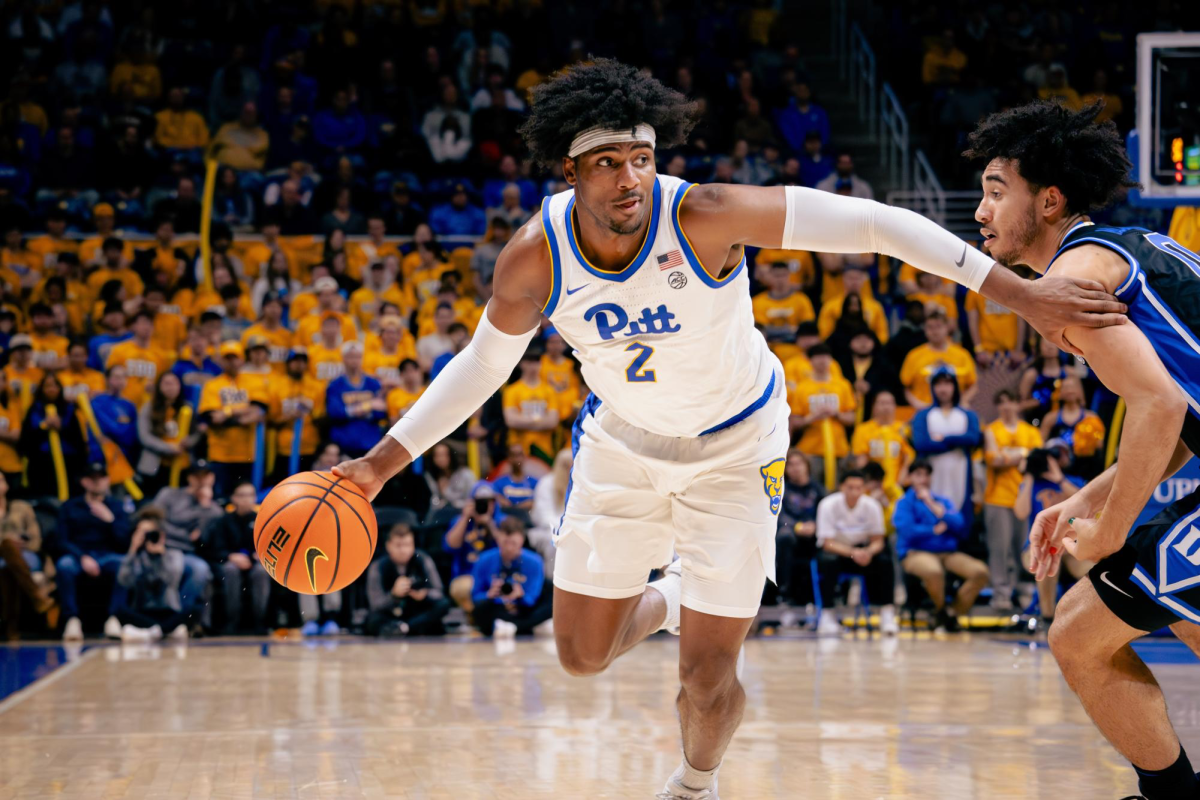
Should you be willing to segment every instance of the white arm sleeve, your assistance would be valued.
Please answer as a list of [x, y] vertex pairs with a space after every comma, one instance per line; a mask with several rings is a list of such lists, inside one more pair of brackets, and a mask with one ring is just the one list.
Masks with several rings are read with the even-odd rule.
[[837, 253], [875, 252], [895, 257], [924, 271], [963, 285], [977, 292], [992, 268], [993, 260], [958, 237], [916, 212], [876, 202], [801, 187], [789, 186], [785, 188], [786, 215], [782, 249]]
[[491, 324], [485, 307], [472, 340], [462, 352], [452, 358], [412, 407], [388, 432], [414, 459], [455, 430], [481, 406], [509, 378], [538, 328], [534, 328], [525, 334], [513, 335], [502, 332]]

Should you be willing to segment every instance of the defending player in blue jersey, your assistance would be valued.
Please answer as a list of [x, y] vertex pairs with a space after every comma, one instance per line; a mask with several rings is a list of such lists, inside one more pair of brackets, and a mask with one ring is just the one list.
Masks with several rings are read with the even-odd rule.
[[[509, 376], [546, 316], [573, 348], [591, 390], [571, 435], [575, 459], [562, 518], [554, 533], [557, 552], [553, 581], [554, 629], [560, 663], [574, 675], [595, 675], [649, 634], [664, 629], [680, 633], [679, 698], [684, 757], [659, 798], [717, 798], [717, 769], [746, 704], [736, 672], [740, 648], [758, 608], [765, 579], [772, 578], [789, 415], [781, 366], [754, 327], [744, 249], [748, 246], [831, 252], [882, 252], [961, 283], [1018, 312], [1057, 343], [1065, 326], [1122, 324], [1124, 307], [1089, 279], [1059, 278], [1027, 283], [922, 216], [883, 204], [796, 187], [694, 185], [656, 171], [656, 149], [683, 145], [698, 116], [696, 104], [634, 67], [599, 58], [571, 69], [534, 89], [532, 112], [521, 131], [532, 155], [544, 165], [560, 166], [572, 189], [545, 199], [541, 211], [508, 242], [495, 265], [494, 292], [469, 346], [457, 355], [377, 447], [335, 470], [374, 496], [384, 482], [468, 418]], [[679, 556], [662, 579], [647, 586], [648, 571], [669, 561], [673, 549]]]
[[1002, 264], [1025, 264], [1044, 275], [1093, 278], [1128, 305], [1131, 324], [1100, 329], [1067, 327], [1062, 341], [1086, 359], [1102, 383], [1125, 399], [1127, 410], [1118, 463], [1068, 499], [1039, 513], [1029, 536], [1033, 567], [1039, 579], [1056, 573], [1064, 549], [1080, 560], [1099, 562], [1060, 602], [1048, 637], [1067, 681], [1103, 734], [1138, 770], [1143, 795], [1151, 800], [1200, 796], [1200, 788], [1168, 718], [1163, 696], [1151, 673], [1128, 644], [1146, 633], [1167, 625], [1200, 652], [1200, 536], [1200, 490], [1180, 500], [1145, 525], [1129, 533], [1158, 483], [1178, 470], [1200, 446], [1200, 258], [1165, 236], [1142, 229], [1093, 225], [1086, 213], [1110, 204], [1132, 183], [1123, 142], [1113, 124], [1095, 125], [1099, 104], [1074, 112], [1052, 103], [1036, 103], [989, 116], [971, 136], [967, 156], [987, 162], [982, 179], [984, 195], [977, 212], [987, 251]]

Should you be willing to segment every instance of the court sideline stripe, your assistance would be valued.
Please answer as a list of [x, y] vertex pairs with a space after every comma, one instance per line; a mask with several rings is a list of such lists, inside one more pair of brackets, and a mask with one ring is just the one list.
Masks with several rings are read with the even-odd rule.
[[82, 653], [80, 658], [57, 668], [45, 677], [35, 681], [11, 694], [0, 702], [0, 716], [23, 701], [77, 669], [105, 648], [94, 647]]

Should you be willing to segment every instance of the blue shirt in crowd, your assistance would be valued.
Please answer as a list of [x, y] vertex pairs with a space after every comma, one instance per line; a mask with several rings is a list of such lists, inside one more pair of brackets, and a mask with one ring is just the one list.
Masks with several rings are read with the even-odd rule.
[[199, 399], [202, 388], [206, 382], [222, 373], [222, 368], [212, 359], [206, 356], [199, 365], [189, 359], [181, 359], [172, 366], [171, 372], [179, 378], [182, 385], [185, 399], [193, 408], [198, 407]]
[[463, 209], [457, 209], [450, 203], [444, 203], [433, 208], [430, 216], [429, 223], [434, 232], [442, 236], [456, 236], [483, 235], [486, 231], [487, 223], [486, 216], [483, 210], [469, 203]]
[[[451, 579], [456, 578], [461, 575], [472, 574], [474, 567], [482, 553], [488, 549], [494, 547], [494, 541], [488, 529], [479, 525], [473, 520], [468, 520], [463, 540], [462, 545], [456, 548], [449, 545], [445, 537], [443, 539], [443, 551], [451, 557]], [[449, 528], [454, 528], [461, 516], [450, 522]]]
[[[493, 488], [498, 496], [502, 496], [511, 504], [517, 504], [531, 501], [534, 496], [534, 491], [538, 480], [528, 475], [519, 480], [514, 480], [511, 475], [503, 475], [492, 483]], [[506, 516], [503, 509], [497, 504], [496, 520], [501, 521]]]
[[89, 355], [87, 364], [89, 368], [104, 372], [108, 356], [111, 350], [116, 344], [133, 338], [131, 331], [121, 334], [100, 334], [92, 336], [88, 345]]
[[[896, 543], [897, 558], [903, 559], [909, 551], [916, 550], [937, 553], [957, 551], [962, 539], [968, 531], [962, 514], [954, 510], [954, 505], [951, 500], [934, 494], [932, 498], [946, 510], [940, 518], [921, 500], [917, 498], [915, 490], [909, 489], [895, 505], [892, 521], [897, 534]], [[938, 535], [933, 529], [940, 522], [945, 522], [947, 529]]]
[[119, 396], [108, 394], [100, 394], [91, 399], [91, 405], [101, 432], [103, 436], [116, 443], [127, 458], [131, 459], [138, 441], [137, 432], [137, 410], [132, 402]]
[[815, 131], [820, 135], [823, 145], [828, 145], [830, 138], [830, 125], [827, 113], [820, 106], [811, 103], [806, 111], [801, 111], [793, 97], [786, 107], [776, 110], [774, 115], [776, 124], [790, 148], [795, 152], [804, 153], [804, 141], [809, 131]]
[[385, 410], [371, 409], [365, 406], [379, 396], [382, 387], [379, 381], [368, 375], [363, 375], [358, 383], [352, 382], [348, 376], [342, 375], [330, 382], [326, 392], [326, 402], [327, 414], [330, 425], [330, 439], [348, 456], [354, 458], [361, 457], [379, 441], [380, 426], [387, 416]]
[[[523, 548], [519, 557], [511, 564], [504, 564], [499, 548], [492, 548], [479, 556], [473, 571], [474, 584], [472, 594], [472, 601], [478, 605], [489, 601], [487, 594], [495, 577], [500, 577], [502, 581], [522, 586], [523, 592], [517, 603], [524, 606], [534, 607], [539, 599], [544, 583], [544, 568], [541, 556], [527, 549]], [[504, 596], [497, 596], [492, 602], [504, 603]]]

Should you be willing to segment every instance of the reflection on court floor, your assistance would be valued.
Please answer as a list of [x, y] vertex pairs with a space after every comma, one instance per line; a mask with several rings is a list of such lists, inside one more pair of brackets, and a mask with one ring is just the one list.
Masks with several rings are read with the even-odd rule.
[[[182, 647], [94, 645], [70, 654], [57, 647], [0, 648], [0, 797], [274, 797], [529, 798], [533, 797], [650, 798], [679, 759], [675, 710], [677, 640], [663, 636], [640, 645], [599, 678], [571, 679], [558, 668], [551, 640], [498, 643], [479, 640], [384, 643], [351, 639], [283, 644], [238, 640], [204, 640]], [[1061, 679], [1047, 650], [1035, 642], [984, 635], [921, 639], [757, 639], [747, 643], [747, 713], [720, 774], [723, 798], [1115, 798], [1134, 793], [1130, 768], [1100, 738]], [[1161, 680], [1185, 744], [1200, 750], [1200, 692], [1195, 683], [1194, 659], [1176, 642], [1154, 641], [1139, 646]]]

